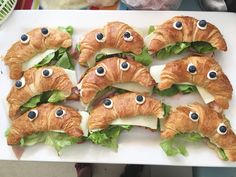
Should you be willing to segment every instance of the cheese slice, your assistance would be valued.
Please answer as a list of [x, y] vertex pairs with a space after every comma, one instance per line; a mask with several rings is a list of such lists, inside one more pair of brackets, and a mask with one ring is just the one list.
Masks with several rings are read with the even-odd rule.
[[114, 83], [112, 86], [116, 88], [121, 88], [119, 89], [127, 90], [132, 92], [145, 93], [150, 93], [151, 95], [152, 90], [152, 86], [151, 88], [147, 88], [137, 83], [133, 83], [131, 82], [129, 83]]
[[48, 55], [57, 51], [59, 49], [51, 49], [47, 50], [44, 52], [38, 54], [32, 58], [28, 61], [23, 63], [22, 67], [23, 71], [25, 71], [30, 68], [34, 66], [40, 62]]
[[[150, 73], [153, 78], [157, 83], [161, 82], [160, 76], [163, 69], [164, 69], [165, 65], [154, 65], [156, 66], [151, 66], [150, 71]], [[198, 90], [199, 93], [203, 99], [206, 104], [207, 104], [215, 100], [213, 95], [210, 93], [205, 89], [199, 86], [196, 86]], [[186, 84], [193, 85], [193, 84], [186, 82], [182, 82], [184, 83], [176, 83], [179, 84]]]
[[88, 131], [89, 133], [88, 126], [88, 122], [89, 116], [88, 112], [83, 111], [79, 111], [79, 112], [82, 117], [80, 125], [83, 132], [83, 136], [86, 137], [88, 136]]
[[153, 32], [151, 33], [144, 38], [144, 42], [145, 46], [149, 47], [148, 46], [150, 45], [151, 41], [154, 37], [154, 33]]
[[74, 70], [64, 69], [64, 70], [72, 82], [72, 83], [75, 87], [77, 84], [76, 72]]
[[151, 116], [134, 116], [136, 117], [120, 118], [115, 120], [110, 124], [113, 125], [127, 125], [140, 126], [149, 128], [153, 129], [157, 129], [158, 121], [157, 117]]

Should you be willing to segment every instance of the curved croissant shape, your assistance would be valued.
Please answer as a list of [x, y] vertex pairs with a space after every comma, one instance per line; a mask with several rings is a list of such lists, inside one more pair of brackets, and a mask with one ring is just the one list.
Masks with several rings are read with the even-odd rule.
[[15, 84], [8, 95], [7, 100], [9, 104], [9, 116], [12, 120], [16, 119], [19, 115], [19, 108], [24, 104], [30, 99], [35, 96], [47, 91], [56, 90], [62, 91], [63, 92], [65, 97], [69, 97], [71, 94], [73, 86], [72, 82], [66, 73], [62, 68], [54, 66], [47, 66], [49, 67], [33, 68], [32, 68], [26, 71], [21, 79], [15, 82]]
[[236, 161], [236, 137], [230, 126], [229, 121], [221, 114], [216, 112], [205, 105], [202, 105], [198, 103], [178, 107], [170, 112], [169, 116], [164, 123], [165, 129], [161, 134], [161, 138], [173, 138], [176, 134], [181, 133], [189, 133], [193, 132], [198, 133], [202, 136], [208, 138], [212, 144], [216, 145], [218, 148], [222, 148], [230, 161]]
[[121, 58], [113, 57], [114, 58], [109, 58], [101, 61], [94, 67], [88, 70], [88, 71], [85, 75], [81, 80], [78, 86], [80, 90], [80, 94], [81, 100], [84, 104], [87, 104], [91, 102], [95, 97], [98, 92], [115, 83], [128, 82], [134, 82], [139, 84], [147, 88], [150, 88], [155, 85], [155, 81], [154, 81], [146, 67], [145, 67], [141, 64], [132, 60], [133, 59], [126, 60]]
[[60, 31], [59, 29], [43, 28], [36, 28], [26, 34], [22, 34], [20, 41], [18, 41], [12, 45], [10, 49], [8, 51], [4, 59], [5, 64], [9, 66], [10, 74], [10, 78], [14, 80], [15, 80], [19, 79], [22, 75], [22, 65], [25, 61], [26, 62], [36, 55], [47, 50], [48, 49], [52, 49], [61, 47], [66, 48], [70, 47], [72, 44], [72, 40], [70, 34], [66, 32]]
[[189, 56], [189, 57], [168, 63], [163, 70], [160, 77], [161, 81], [158, 85], [159, 90], [164, 90], [171, 87], [175, 83], [187, 82], [203, 87], [213, 95], [215, 99], [214, 102], [221, 108], [226, 109], [229, 107], [229, 103], [228, 103], [232, 96], [233, 89], [231, 84], [229, 80], [222, 70], [220, 66], [214, 59], [209, 57]]
[[227, 46], [225, 41], [222, 35], [217, 27], [210, 23], [205, 21], [206, 20], [198, 20], [192, 17], [186, 16], [177, 16], [170, 19], [161, 25], [157, 26], [154, 32], [154, 37], [151, 41], [149, 47], [148, 45], [149, 51], [150, 51], [154, 53], [167, 46], [171, 44], [174, 44], [178, 42], [196, 42], [201, 41], [210, 43], [212, 46], [219, 50], [225, 51], [227, 50]]
[[133, 28], [126, 24], [122, 22], [114, 21], [116, 22], [111, 22], [107, 24], [107, 25], [100, 29], [96, 29], [86, 34], [85, 36], [80, 43], [80, 48], [79, 63], [82, 65], [86, 65], [86, 62], [92, 58], [98, 51], [104, 48], [109, 48], [116, 49], [120, 50], [124, 52], [131, 52], [135, 54], [139, 54], [141, 53], [144, 46], [144, 42], [142, 36], [136, 32]]
[[81, 120], [81, 116], [78, 112], [71, 108], [59, 105], [55, 105], [51, 103], [46, 103], [48, 104], [43, 104], [25, 113], [17, 119], [13, 121], [8, 135], [7, 140], [8, 145], [14, 145], [18, 144], [21, 139], [22, 138], [26, 136], [30, 135], [34, 133], [50, 131], [56, 130], [60, 130], [73, 137], [79, 137], [83, 136], [83, 132], [80, 126]]
[[112, 121], [116, 119], [121, 118], [125, 119], [134, 116], [142, 115], [145, 116], [154, 116], [158, 118], [163, 118], [164, 112], [162, 107], [162, 103], [158, 100], [148, 96], [148, 97], [143, 96], [135, 93], [124, 93], [126, 94], [122, 94], [114, 96], [110, 98], [106, 98], [103, 103], [97, 106], [92, 110], [90, 114], [88, 126], [90, 131], [98, 129], [104, 129], [108, 127], [112, 122]]

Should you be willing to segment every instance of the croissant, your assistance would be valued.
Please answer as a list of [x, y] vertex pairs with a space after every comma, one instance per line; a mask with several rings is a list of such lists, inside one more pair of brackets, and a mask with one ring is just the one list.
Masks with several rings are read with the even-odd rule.
[[225, 41], [222, 35], [217, 27], [210, 23], [205, 21], [206, 20], [198, 20], [192, 17], [186, 16], [177, 16], [170, 19], [161, 25], [157, 26], [154, 32], [154, 36], [149, 45], [148, 48], [150, 52], [154, 53], [158, 51], [163, 48], [167, 47], [168, 45], [177, 43], [178, 42], [197, 42], [201, 41], [210, 43], [212, 46], [219, 50], [225, 51], [227, 50], [227, 46]]
[[7, 97], [7, 100], [9, 104], [9, 117], [13, 120], [19, 117], [19, 108], [24, 104], [30, 99], [35, 96], [47, 91], [54, 90], [59, 90], [63, 92], [65, 97], [69, 97], [71, 94], [73, 86], [72, 82], [66, 73], [63, 68], [58, 67], [54, 66], [47, 66], [49, 67], [33, 68], [32, 68], [26, 71], [21, 79], [15, 82], [15, 85], [11, 88], [10, 92]]
[[91, 112], [89, 117], [88, 126], [90, 131], [98, 129], [104, 129], [108, 127], [112, 122], [113, 121], [119, 118], [125, 119], [134, 116], [142, 115], [145, 116], [154, 116], [157, 118], [163, 118], [164, 114], [164, 111], [162, 107], [162, 103], [160, 101], [149, 96], [146, 96], [140, 95], [136, 93], [126, 93], [118, 95], [108, 98], [104, 99], [103, 103], [99, 105], [96, 106]]
[[193, 56], [189, 56], [189, 57], [178, 60], [168, 63], [162, 71], [160, 77], [161, 81], [158, 83], [158, 87], [161, 91], [171, 87], [174, 84], [184, 82], [188, 82], [202, 87], [209, 91], [215, 98], [214, 102], [221, 108], [226, 109], [229, 107], [229, 101], [231, 98], [233, 89], [231, 84], [229, 80], [222, 70], [220, 66], [213, 58], [207, 57]]
[[219, 148], [222, 148], [230, 161], [236, 161], [236, 137], [230, 126], [229, 121], [221, 114], [216, 112], [205, 105], [202, 105], [198, 103], [178, 107], [170, 112], [169, 117], [165, 120], [164, 124], [165, 130], [161, 134], [161, 138], [173, 138], [176, 134], [181, 133], [189, 133], [193, 132], [198, 133], [202, 136], [208, 138], [210, 142]]
[[107, 25], [100, 29], [96, 29], [86, 34], [85, 36], [80, 43], [80, 48], [79, 63], [82, 65], [88, 65], [87, 61], [91, 60], [95, 60], [94, 55], [100, 50], [104, 48], [109, 48], [116, 49], [120, 50], [124, 52], [131, 52], [135, 54], [139, 54], [141, 53], [144, 46], [144, 42], [142, 36], [139, 35], [133, 28], [126, 24], [125, 23], [116, 21], [117, 22], [111, 22], [107, 24]]
[[26, 62], [36, 55], [47, 50], [48, 49], [52, 49], [61, 47], [66, 48], [71, 47], [72, 43], [71, 37], [69, 33], [58, 30], [60, 29], [42, 28], [36, 28], [26, 34], [21, 35], [21, 40], [14, 43], [8, 51], [4, 59], [5, 64], [9, 66], [10, 74], [10, 78], [14, 80], [15, 80], [19, 79], [22, 75], [22, 65], [25, 61]]
[[26, 136], [30, 135], [34, 133], [50, 131], [56, 130], [60, 130], [73, 137], [79, 137], [83, 136], [83, 132], [80, 126], [81, 120], [81, 116], [78, 112], [71, 108], [59, 105], [55, 105], [51, 103], [46, 103], [48, 104], [43, 104], [25, 113], [17, 119], [13, 121], [11, 126], [9, 130], [9, 133], [7, 137], [7, 141], [8, 145], [14, 145], [18, 144], [21, 139], [22, 138]]
[[87, 104], [91, 102], [95, 97], [98, 92], [115, 83], [126, 82], [134, 82], [139, 84], [147, 88], [150, 88], [155, 85], [155, 81], [154, 81], [146, 67], [145, 67], [141, 64], [130, 59], [126, 60], [121, 58], [113, 57], [114, 58], [109, 58], [101, 61], [94, 67], [89, 69], [88, 71], [81, 80], [78, 86], [80, 90], [80, 95], [81, 101], [85, 104]]

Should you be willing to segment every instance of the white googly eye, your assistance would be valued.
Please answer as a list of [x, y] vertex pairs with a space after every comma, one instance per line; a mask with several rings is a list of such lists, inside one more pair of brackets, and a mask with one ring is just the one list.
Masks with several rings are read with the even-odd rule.
[[51, 69], [46, 69], [48, 68], [42, 70], [42, 76], [45, 77], [49, 77], [53, 74], [53, 70]]
[[187, 70], [188, 72], [192, 74], [197, 74], [197, 70], [196, 66], [191, 63], [189, 65], [188, 63]]
[[99, 76], [104, 76], [106, 72], [105, 68], [104, 68], [102, 66], [98, 67], [95, 71], [96, 75]]
[[194, 112], [190, 112], [189, 115], [189, 117], [192, 121], [197, 122], [199, 120], [199, 116], [198, 113]]
[[126, 62], [122, 62], [120, 65], [120, 69], [123, 71], [127, 71], [130, 67], [130, 64], [129, 63], [125, 61]]
[[206, 29], [207, 28], [207, 24], [206, 20], [201, 20], [197, 22], [197, 27], [202, 30]]
[[217, 78], [217, 72], [214, 70], [210, 70], [207, 75], [207, 78], [211, 80], [216, 80]]
[[64, 116], [66, 112], [62, 109], [57, 109], [55, 112], [55, 117], [59, 118], [63, 118], [63, 116]]
[[217, 129], [217, 133], [219, 133], [221, 135], [225, 135], [227, 132], [227, 128], [225, 124], [224, 123], [220, 123]]
[[49, 35], [49, 31], [48, 28], [43, 27], [42, 29], [41, 27], [41, 32], [44, 37], [47, 37]]
[[107, 98], [105, 100], [104, 98], [103, 104], [105, 108], [111, 109], [113, 106], [113, 101], [111, 99]]
[[103, 33], [97, 33], [95, 36], [95, 37], [98, 43], [99, 42], [105, 42], [106, 38], [105, 40], [105, 37]]
[[34, 109], [35, 110], [31, 110], [27, 113], [29, 114], [27, 115], [29, 120], [32, 121], [38, 117], [38, 110]]
[[182, 27], [182, 22], [178, 21], [173, 23], [173, 27], [178, 30], [182, 30], [183, 26]]
[[133, 37], [130, 31], [126, 31], [123, 36], [124, 40], [127, 41], [132, 41], [133, 39]]
[[30, 40], [30, 38], [28, 34], [22, 34], [20, 39], [21, 43], [26, 44], [28, 44]]
[[21, 79], [16, 81], [15, 83], [15, 87], [18, 89], [20, 89], [24, 87], [25, 85], [25, 79], [23, 76]]
[[141, 105], [142, 104], [145, 102], [145, 97], [141, 95], [137, 95], [135, 99], [136, 103]]

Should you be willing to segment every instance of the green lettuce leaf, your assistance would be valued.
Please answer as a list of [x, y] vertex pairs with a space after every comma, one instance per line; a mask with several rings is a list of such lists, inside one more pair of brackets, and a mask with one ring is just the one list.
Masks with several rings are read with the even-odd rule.
[[102, 146], [110, 148], [116, 151], [117, 151], [118, 147], [118, 141], [119, 135], [120, 135], [122, 131], [126, 130], [130, 130], [132, 126], [127, 125], [124, 125], [120, 126], [109, 126], [107, 129], [99, 131], [94, 132], [90, 134], [89, 133], [88, 140], [89, 140], [96, 144], [102, 145]]
[[41, 67], [46, 65], [50, 63], [55, 57], [55, 53], [51, 53], [49, 54], [42, 60], [37, 64], [36, 63], [35, 67]]
[[137, 55], [134, 55], [134, 60], [146, 66], [149, 66], [152, 62], [152, 56], [149, 54], [148, 49], [149, 48], [144, 47], [141, 54]]
[[74, 70], [74, 64], [72, 63], [72, 59], [68, 52], [66, 52], [68, 51], [64, 52], [62, 56], [59, 58], [58, 59], [58, 60], [55, 65], [63, 68], [68, 69]]
[[148, 35], [155, 31], [155, 26], [154, 25], [150, 25], [148, 31]]
[[80, 51], [80, 44], [76, 44], [76, 48], [79, 53]]
[[58, 29], [62, 31], [67, 32], [72, 36], [74, 31], [74, 30], [72, 26], [67, 26], [69, 27], [58, 27]]
[[55, 91], [54, 90], [48, 100], [49, 103], [56, 103], [64, 100], [65, 98], [65, 96], [63, 92], [56, 90]]
[[191, 48], [193, 48], [196, 52], [201, 53], [207, 53], [212, 52], [217, 49], [210, 44], [211, 43], [200, 41], [197, 42], [192, 42], [191, 44]]
[[164, 112], [164, 118], [168, 117], [169, 114], [171, 110], [171, 106], [164, 103], [162, 103], [162, 105]]
[[178, 91], [184, 94], [188, 94], [193, 92], [197, 92], [198, 91], [196, 87], [197, 86], [185, 84], [176, 84], [175, 86], [177, 87]]
[[227, 156], [222, 148], [218, 148], [218, 153], [219, 157], [223, 160], [228, 161], [228, 157]]

